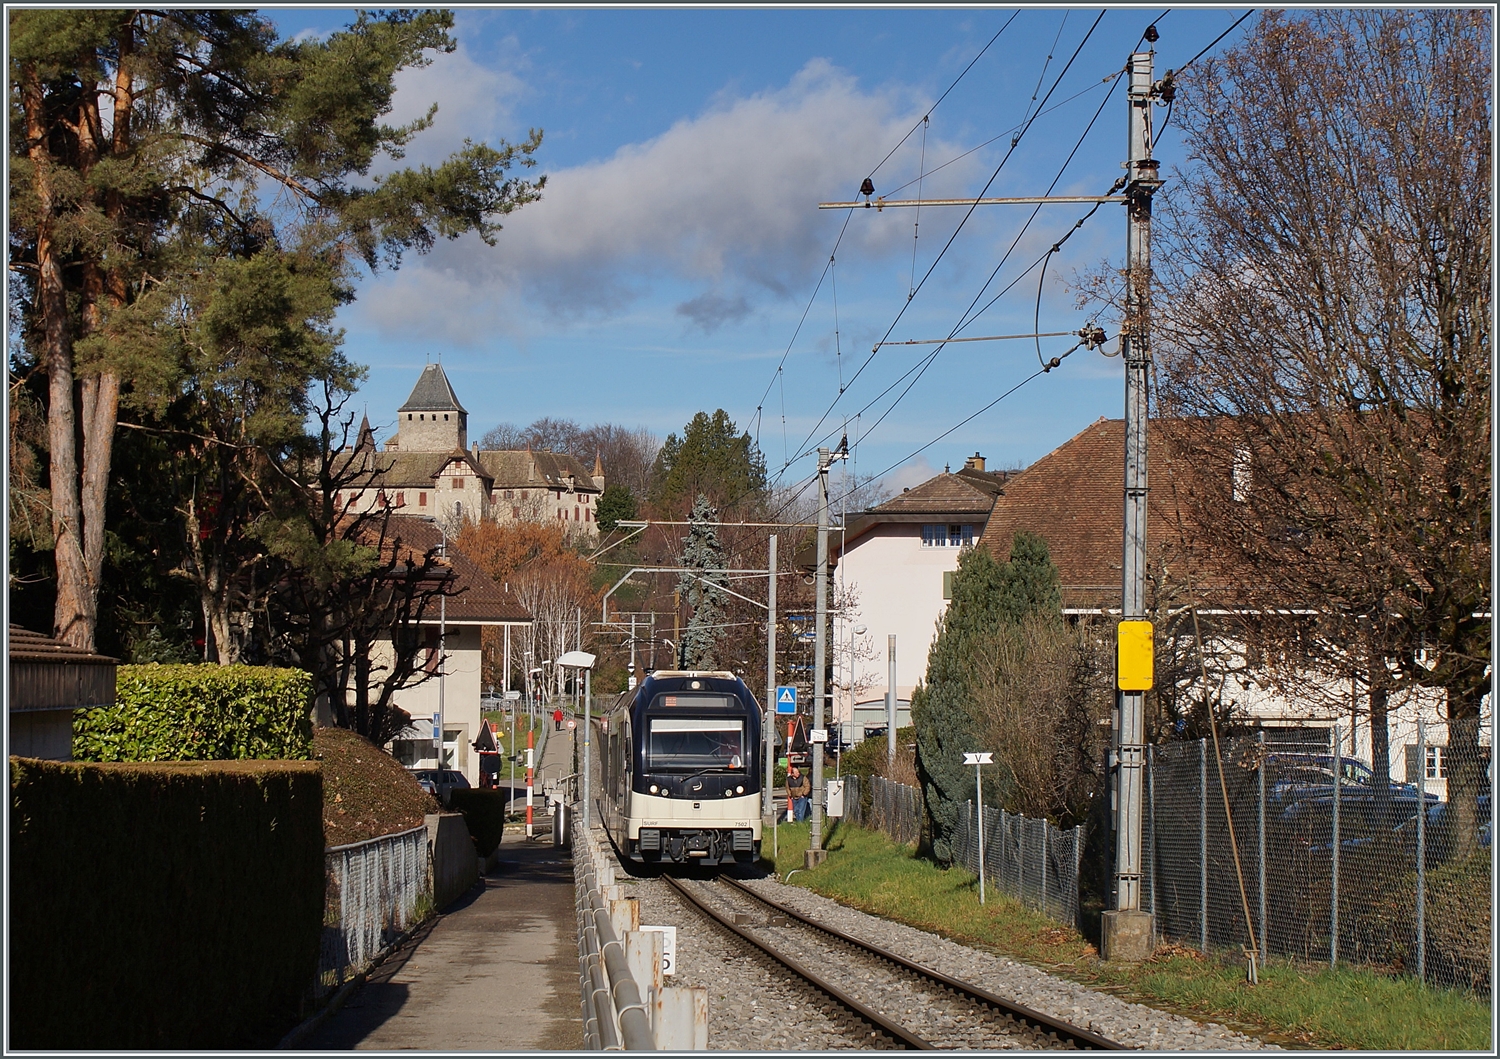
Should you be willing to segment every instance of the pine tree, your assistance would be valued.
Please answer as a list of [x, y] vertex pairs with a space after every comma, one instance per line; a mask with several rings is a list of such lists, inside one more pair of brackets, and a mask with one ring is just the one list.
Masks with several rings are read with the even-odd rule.
[[719, 515], [706, 496], [699, 494], [691, 512], [689, 533], [685, 540], [682, 565], [694, 572], [681, 575], [678, 588], [694, 611], [684, 633], [681, 648], [684, 667], [693, 670], [712, 670], [720, 667], [718, 652], [727, 600], [723, 552], [715, 527]]

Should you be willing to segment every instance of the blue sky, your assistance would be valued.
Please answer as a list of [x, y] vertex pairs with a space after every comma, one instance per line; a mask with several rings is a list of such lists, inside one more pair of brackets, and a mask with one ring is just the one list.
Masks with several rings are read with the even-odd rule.
[[[818, 211], [819, 201], [849, 200], [872, 169], [876, 193], [904, 199], [941, 196], [975, 196], [998, 170], [988, 195], [1101, 193], [1120, 175], [1126, 147], [1124, 87], [1111, 80], [1153, 19], [1158, 27], [1156, 74], [1181, 66], [1222, 34], [1246, 8], [1111, 7], [734, 9], [456, 8], [457, 52], [401, 76], [393, 118], [404, 121], [439, 103], [437, 122], [407, 153], [412, 162], [436, 162], [468, 138], [521, 140], [532, 126], [545, 130], [537, 170], [549, 176], [544, 199], [510, 216], [494, 248], [467, 236], [366, 280], [340, 318], [350, 356], [370, 369], [359, 399], [378, 429], [389, 425], [425, 362], [440, 358], [469, 412], [472, 437], [501, 421], [523, 424], [542, 415], [646, 427], [663, 437], [697, 412], [721, 407], [758, 438], [770, 470], [789, 484], [812, 473], [808, 450], [848, 432], [860, 475], [892, 469], [889, 484], [909, 485], [979, 450], [995, 467], [1031, 463], [1101, 416], [1119, 417], [1123, 403], [1120, 361], [1082, 350], [915, 457], [911, 454], [1037, 370], [1035, 340], [950, 344], [898, 400], [931, 345], [870, 348], [893, 324], [892, 341], [946, 336], [1001, 264], [980, 305], [1005, 290], [963, 335], [1074, 331], [1090, 320], [1068, 286], [1077, 271], [1123, 256], [1124, 210], [1106, 204], [1051, 259], [1043, 281], [1032, 266], [1089, 208], [1063, 205], [1016, 206], [963, 208]], [[348, 9], [269, 9], [284, 33], [328, 33], [349, 21]], [[1154, 151], [1167, 172], [1183, 153], [1169, 126]], [[1063, 352], [1070, 340], [1040, 339], [1042, 357]], [[1003, 26], [1004, 30], [941, 102], [937, 101]], [[1216, 45], [1230, 47], [1252, 20]]]

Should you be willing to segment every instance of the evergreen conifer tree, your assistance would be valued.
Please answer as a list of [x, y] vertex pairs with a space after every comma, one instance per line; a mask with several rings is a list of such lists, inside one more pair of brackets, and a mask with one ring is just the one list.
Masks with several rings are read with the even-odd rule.
[[681, 649], [685, 669], [710, 670], [720, 668], [718, 649], [728, 596], [723, 590], [725, 583], [723, 548], [716, 533], [717, 511], [703, 494], [699, 494], [690, 515], [690, 527], [683, 554], [683, 566], [691, 569], [694, 573], [683, 573], [679, 580], [679, 589], [694, 611], [683, 634]]
[[[951, 604], [939, 622], [939, 632], [930, 650], [925, 684], [913, 691], [912, 715], [917, 735], [917, 765], [930, 820], [932, 853], [941, 861], [952, 860], [954, 837], [963, 825], [964, 803], [974, 796], [972, 771], [963, 764], [963, 753], [995, 748], [981, 747], [973, 705], [972, 680], [976, 647], [1003, 624], [1018, 624], [1032, 614], [1060, 614], [1060, 577], [1042, 538], [1022, 530], [1014, 539], [1011, 560], [1001, 565], [986, 548], [968, 548], [961, 556], [953, 579]], [[987, 802], [999, 803], [1001, 775], [986, 776]]]

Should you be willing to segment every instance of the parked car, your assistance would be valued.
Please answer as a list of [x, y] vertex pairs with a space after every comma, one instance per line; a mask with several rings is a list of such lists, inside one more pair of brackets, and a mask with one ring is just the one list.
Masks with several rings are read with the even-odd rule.
[[420, 786], [438, 799], [445, 806], [449, 804], [450, 792], [454, 789], [466, 789], [471, 786], [463, 773], [457, 770], [447, 769], [417, 769], [412, 771]]
[[[1442, 847], [1447, 838], [1447, 815], [1450, 803], [1442, 802], [1428, 807], [1426, 819], [1426, 841], [1428, 849], [1438, 859], [1442, 859], [1446, 852]], [[1477, 797], [1477, 815], [1481, 822], [1478, 831], [1479, 846], [1484, 849], [1490, 848], [1492, 836], [1491, 794], [1486, 790]], [[1414, 850], [1416, 839], [1416, 817], [1414, 816], [1395, 828], [1406, 846]]]

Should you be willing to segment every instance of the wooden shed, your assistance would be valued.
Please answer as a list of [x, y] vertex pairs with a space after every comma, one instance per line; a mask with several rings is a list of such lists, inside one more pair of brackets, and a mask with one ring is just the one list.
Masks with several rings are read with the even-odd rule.
[[115, 698], [117, 660], [85, 650], [15, 625], [9, 625], [9, 675], [7, 699], [9, 718], [9, 748], [12, 755], [55, 760], [70, 760], [72, 755], [72, 724], [74, 710], [114, 704]]

